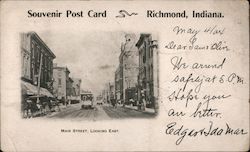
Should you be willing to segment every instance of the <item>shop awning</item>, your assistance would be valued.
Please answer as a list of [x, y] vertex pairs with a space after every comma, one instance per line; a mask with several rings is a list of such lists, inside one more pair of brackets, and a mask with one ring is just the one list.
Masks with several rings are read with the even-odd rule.
[[37, 93], [37, 87], [27, 82], [21, 81], [21, 84], [22, 94], [32, 95], [36, 95]]
[[43, 88], [40, 89], [40, 94], [48, 97], [54, 97], [47, 89]]
[[[38, 94], [38, 87], [27, 82], [21, 81], [21, 84], [22, 94], [33, 95], [37, 96]], [[53, 96], [48, 90], [44, 88], [40, 88], [40, 95], [38, 96], [42, 96], [53, 97]]]

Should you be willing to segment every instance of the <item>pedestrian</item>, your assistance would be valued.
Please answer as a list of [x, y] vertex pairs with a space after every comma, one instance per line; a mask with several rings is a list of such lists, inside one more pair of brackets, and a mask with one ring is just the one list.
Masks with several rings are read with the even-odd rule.
[[32, 108], [32, 101], [29, 99], [27, 99], [27, 105], [28, 103], [27, 108], [27, 118], [29, 118], [33, 117]]
[[40, 103], [38, 103], [36, 105], [38, 110], [38, 114], [40, 117], [41, 113], [41, 107]]
[[61, 110], [59, 105], [59, 101], [56, 100], [55, 103], [56, 108], [57, 106], [59, 113]]
[[43, 100], [41, 106], [42, 104], [41, 108], [42, 106], [42, 115], [46, 115], [46, 102], [44, 101]]
[[48, 108], [49, 114], [52, 110], [52, 104], [50, 99], [48, 99]]
[[66, 98], [66, 107], [68, 104], [68, 100]]
[[23, 118], [27, 118], [28, 116], [28, 104], [26, 100], [23, 100], [22, 104], [22, 108], [21, 109], [23, 114]]
[[144, 112], [146, 103], [144, 92], [142, 95], [142, 96], [141, 100], [142, 98], [141, 105], [141, 110], [143, 110]]
[[131, 97], [129, 100], [130, 101], [130, 105], [133, 106], [134, 105], [134, 101]]
[[143, 100], [142, 105], [142, 110], [144, 111], [145, 110], [146, 102], [145, 98], [144, 97], [143, 99], [142, 102]]
[[115, 107], [115, 103], [114, 99], [111, 99], [111, 103], [113, 107]]
[[35, 102], [31, 102], [31, 111], [32, 117], [35, 117], [37, 114], [38, 109]]

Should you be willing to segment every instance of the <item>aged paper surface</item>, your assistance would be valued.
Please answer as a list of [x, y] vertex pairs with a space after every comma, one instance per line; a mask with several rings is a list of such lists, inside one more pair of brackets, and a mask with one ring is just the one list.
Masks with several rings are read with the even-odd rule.
[[247, 151], [249, 147], [249, 9], [247, 1], [240, 1], [44, 1], [1, 1], [1, 150], [6, 151], [188, 151]]

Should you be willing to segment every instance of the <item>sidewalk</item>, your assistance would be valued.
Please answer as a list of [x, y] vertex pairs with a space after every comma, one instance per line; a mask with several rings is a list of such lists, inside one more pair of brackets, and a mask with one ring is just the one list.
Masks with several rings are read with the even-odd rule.
[[63, 111], [67, 108], [71, 107], [71, 105], [66, 105], [68, 106], [64, 105], [60, 104], [62, 105], [59, 105], [60, 109], [60, 112], [57, 108], [57, 111], [52, 112], [45, 115], [46, 116], [52, 116], [59, 113]]
[[145, 111], [141, 110], [140, 109], [139, 111], [137, 106], [134, 106], [126, 105], [123, 107], [135, 110], [140, 112], [152, 114], [155, 114], [155, 110], [150, 108], [145, 108]]

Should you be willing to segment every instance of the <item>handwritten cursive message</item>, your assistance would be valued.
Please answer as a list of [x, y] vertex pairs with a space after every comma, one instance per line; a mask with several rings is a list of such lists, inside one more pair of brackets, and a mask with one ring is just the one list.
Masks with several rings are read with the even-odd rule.
[[[232, 127], [232, 125], [223, 118], [224, 114], [223, 108], [227, 105], [227, 100], [230, 100], [233, 96], [231, 91], [220, 91], [219, 88], [227, 87], [236, 88], [245, 84], [245, 79], [241, 74], [234, 71], [233, 68], [230, 72], [227, 67], [232, 59], [228, 57], [233, 48], [229, 44], [225, 38], [228, 30], [224, 27], [221, 27], [217, 25], [202, 28], [188, 27], [182, 27], [177, 25], [173, 27], [171, 31], [175, 38], [169, 40], [165, 45], [166, 51], [173, 52], [169, 60], [171, 73], [170, 82], [171, 89], [167, 94], [167, 104], [171, 105], [167, 110], [167, 117], [178, 117], [182, 119], [188, 119], [198, 124], [195, 128], [191, 128], [182, 124], [175, 122], [171, 122], [166, 125], [165, 131], [166, 135], [177, 136], [175, 144], [178, 145], [182, 143], [186, 138], [191, 137], [205, 136], [242, 135], [248, 134], [246, 129], [236, 126]], [[211, 60], [201, 60], [197, 58], [188, 59], [186, 54], [197, 54], [200, 53], [206, 53], [206, 55], [219, 53], [220, 54]], [[199, 128], [201, 121], [207, 126]], [[220, 124], [215, 124], [218, 120], [222, 120]], [[181, 39], [181, 42], [176, 40]]]

